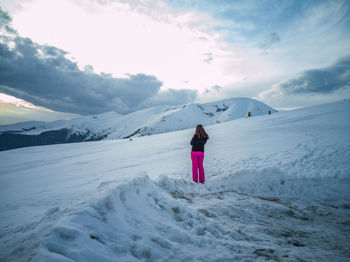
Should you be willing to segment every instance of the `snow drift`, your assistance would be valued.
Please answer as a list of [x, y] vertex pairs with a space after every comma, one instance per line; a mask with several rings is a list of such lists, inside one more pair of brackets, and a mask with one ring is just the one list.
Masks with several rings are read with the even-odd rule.
[[[291, 180], [285, 181], [280, 170], [268, 169], [260, 172], [246, 171], [211, 180], [208, 185], [199, 187], [188, 180], [162, 177], [157, 181], [152, 181], [145, 173], [127, 183], [109, 187], [105, 196], [91, 203], [85, 203], [84, 208], [75, 213], [60, 220], [56, 224], [42, 240], [37, 257], [39, 261], [202, 261], [254, 260], [260, 258], [264, 260], [323, 260], [331, 255], [334, 262], [344, 259], [350, 252], [340, 247], [349, 239], [341, 234], [347, 221], [345, 217], [348, 212], [348, 202], [341, 198], [320, 197], [329, 207], [310, 204], [310, 200], [319, 197], [317, 192], [329, 191], [328, 181], [333, 187], [332, 196], [336, 195], [339, 188], [346, 190], [340, 181], [330, 179], [308, 183], [308, 187], [300, 187], [300, 182]], [[318, 222], [336, 224], [334, 228], [327, 230], [327, 237]], [[264, 181], [267, 186], [247, 186], [257, 179]], [[241, 187], [249, 187], [248, 192]], [[106, 183], [98, 186], [105, 187]], [[245, 183], [241, 182], [244, 176]]]

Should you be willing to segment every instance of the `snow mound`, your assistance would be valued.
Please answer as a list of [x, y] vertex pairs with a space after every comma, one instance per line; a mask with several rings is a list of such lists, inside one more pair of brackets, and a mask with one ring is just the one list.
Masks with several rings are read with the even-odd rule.
[[[98, 188], [103, 188], [103, 196], [90, 202], [83, 203], [79, 211], [63, 216], [50, 230], [42, 240], [36, 259], [40, 261], [183, 261], [220, 261], [270, 259], [278, 261], [286, 259], [294, 260], [319, 258], [322, 262], [337, 250], [337, 244], [347, 240], [347, 236], [339, 237], [338, 232], [328, 232], [330, 246], [325, 246], [315, 254], [312, 247], [323, 237], [317, 229], [308, 227], [307, 222], [325, 217], [328, 221], [337, 217], [334, 212], [347, 212], [348, 203], [344, 202], [346, 190], [340, 192], [338, 187], [328, 195], [323, 197], [325, 201], [332, 201], [332, 205], [337, 207], [327, 209], [323, 206], [309, 206], [301, 201], [293, 203], [295, 195], [305, 194], [309, 190], [316, 196], [326, 187], [322, 181], [312, 181], [305, 185], [305, 180], [284, 181], [284, 174], [279, 169], [266, 169], [261, 171], [245, 170], [219, 178], [212, 178], [208, 184], [199, 185], [184, 179], [174, 179], [164, 176], [154, 181], [145, 173], [127, 182], [116, 185], [112, 183], [101, 183]], [[344, 250], [338, 250], [338, 262], [349, 252]], [[348, 223], [337, 219], [337, 223]], [[269, 223], [263, 218], [270, 217]], [[303, 249], [302, 256], [299, 249]], [[284, 224], [287, 218], [289, 223]]]

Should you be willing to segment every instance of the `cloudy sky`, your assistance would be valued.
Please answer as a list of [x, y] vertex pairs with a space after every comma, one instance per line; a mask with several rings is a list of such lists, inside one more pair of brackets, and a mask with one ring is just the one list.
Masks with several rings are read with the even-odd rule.
[[335, 101], [350, 97], [350, 1], [344, 0], [317, 1], [231, 0], [34, 0], [0, 0], [0, 124], [32, 120], [51, 120], [112, 111], [123, 114], [156, 105], [175, 105], [196, 102], [207, 102], [234, 97], [251, 97], [262, 101], [278, 109], [288, 109]]

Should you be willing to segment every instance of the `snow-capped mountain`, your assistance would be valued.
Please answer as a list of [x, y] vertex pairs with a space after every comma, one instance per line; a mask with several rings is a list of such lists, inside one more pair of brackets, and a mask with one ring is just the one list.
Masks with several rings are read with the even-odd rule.
[[274, 109], [259, 101], [247, 98], [233, 98], [210, 103], [198, 104], [191, 104], [171, 107], [165, 106], [155, 107], [139, 111], [120, 117], [110, 130], [107, 139], [124, 138], [128, 138], [134, 136], [140, 136], [163, 133], [191, 128], [195, 127], [197, 124], [208, 125], [229, 121], [244, 117], [246, 117], [250, 111], [252, 116], [267, 114], [269, 110], [272, 112], [277, 112]]
[[88, 141], [93, 141], [105, 139], [129, 138], [135, 136], [142, 136], [162, 133], [185, 129], [194, 127], [198, 124], [209, 125], [233, 120], [247, 116], [249, 111], [253, 117], [254, 116], [265, 114], [269, 111], [276, 112], [274, 109], [259, 101], [247, 98], [233, 98], [210, 103], [198, 104], [191, 104], [179, 106], [160, 106], [138, 111], [125, 115], [120, 115], [114, 112], [110, 112], [68, 120], [61, 120], [47, 123], [45, 122], [28, 122], [5, 126], [0, 126], [0, 150], [4, 150], [27, 146], [75, 142]]

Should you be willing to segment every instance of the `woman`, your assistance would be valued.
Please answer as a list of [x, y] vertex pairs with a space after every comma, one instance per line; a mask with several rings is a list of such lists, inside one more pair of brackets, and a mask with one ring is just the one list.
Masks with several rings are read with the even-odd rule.
[[192, 146], [191, 158], [192, 160], [192, 169], [193, 181], [197, 183], [198, 183], [198, 169], [199, 171], [199, 182], [204, 183], [205, 181], [205, 177], [203, 165], [204, 153], [204, 146], [209, 138], [208, 134], [207, 134], [202, 125], [197, 125], [196, 128], [195, 134], [194, 134], [190, 143]]

